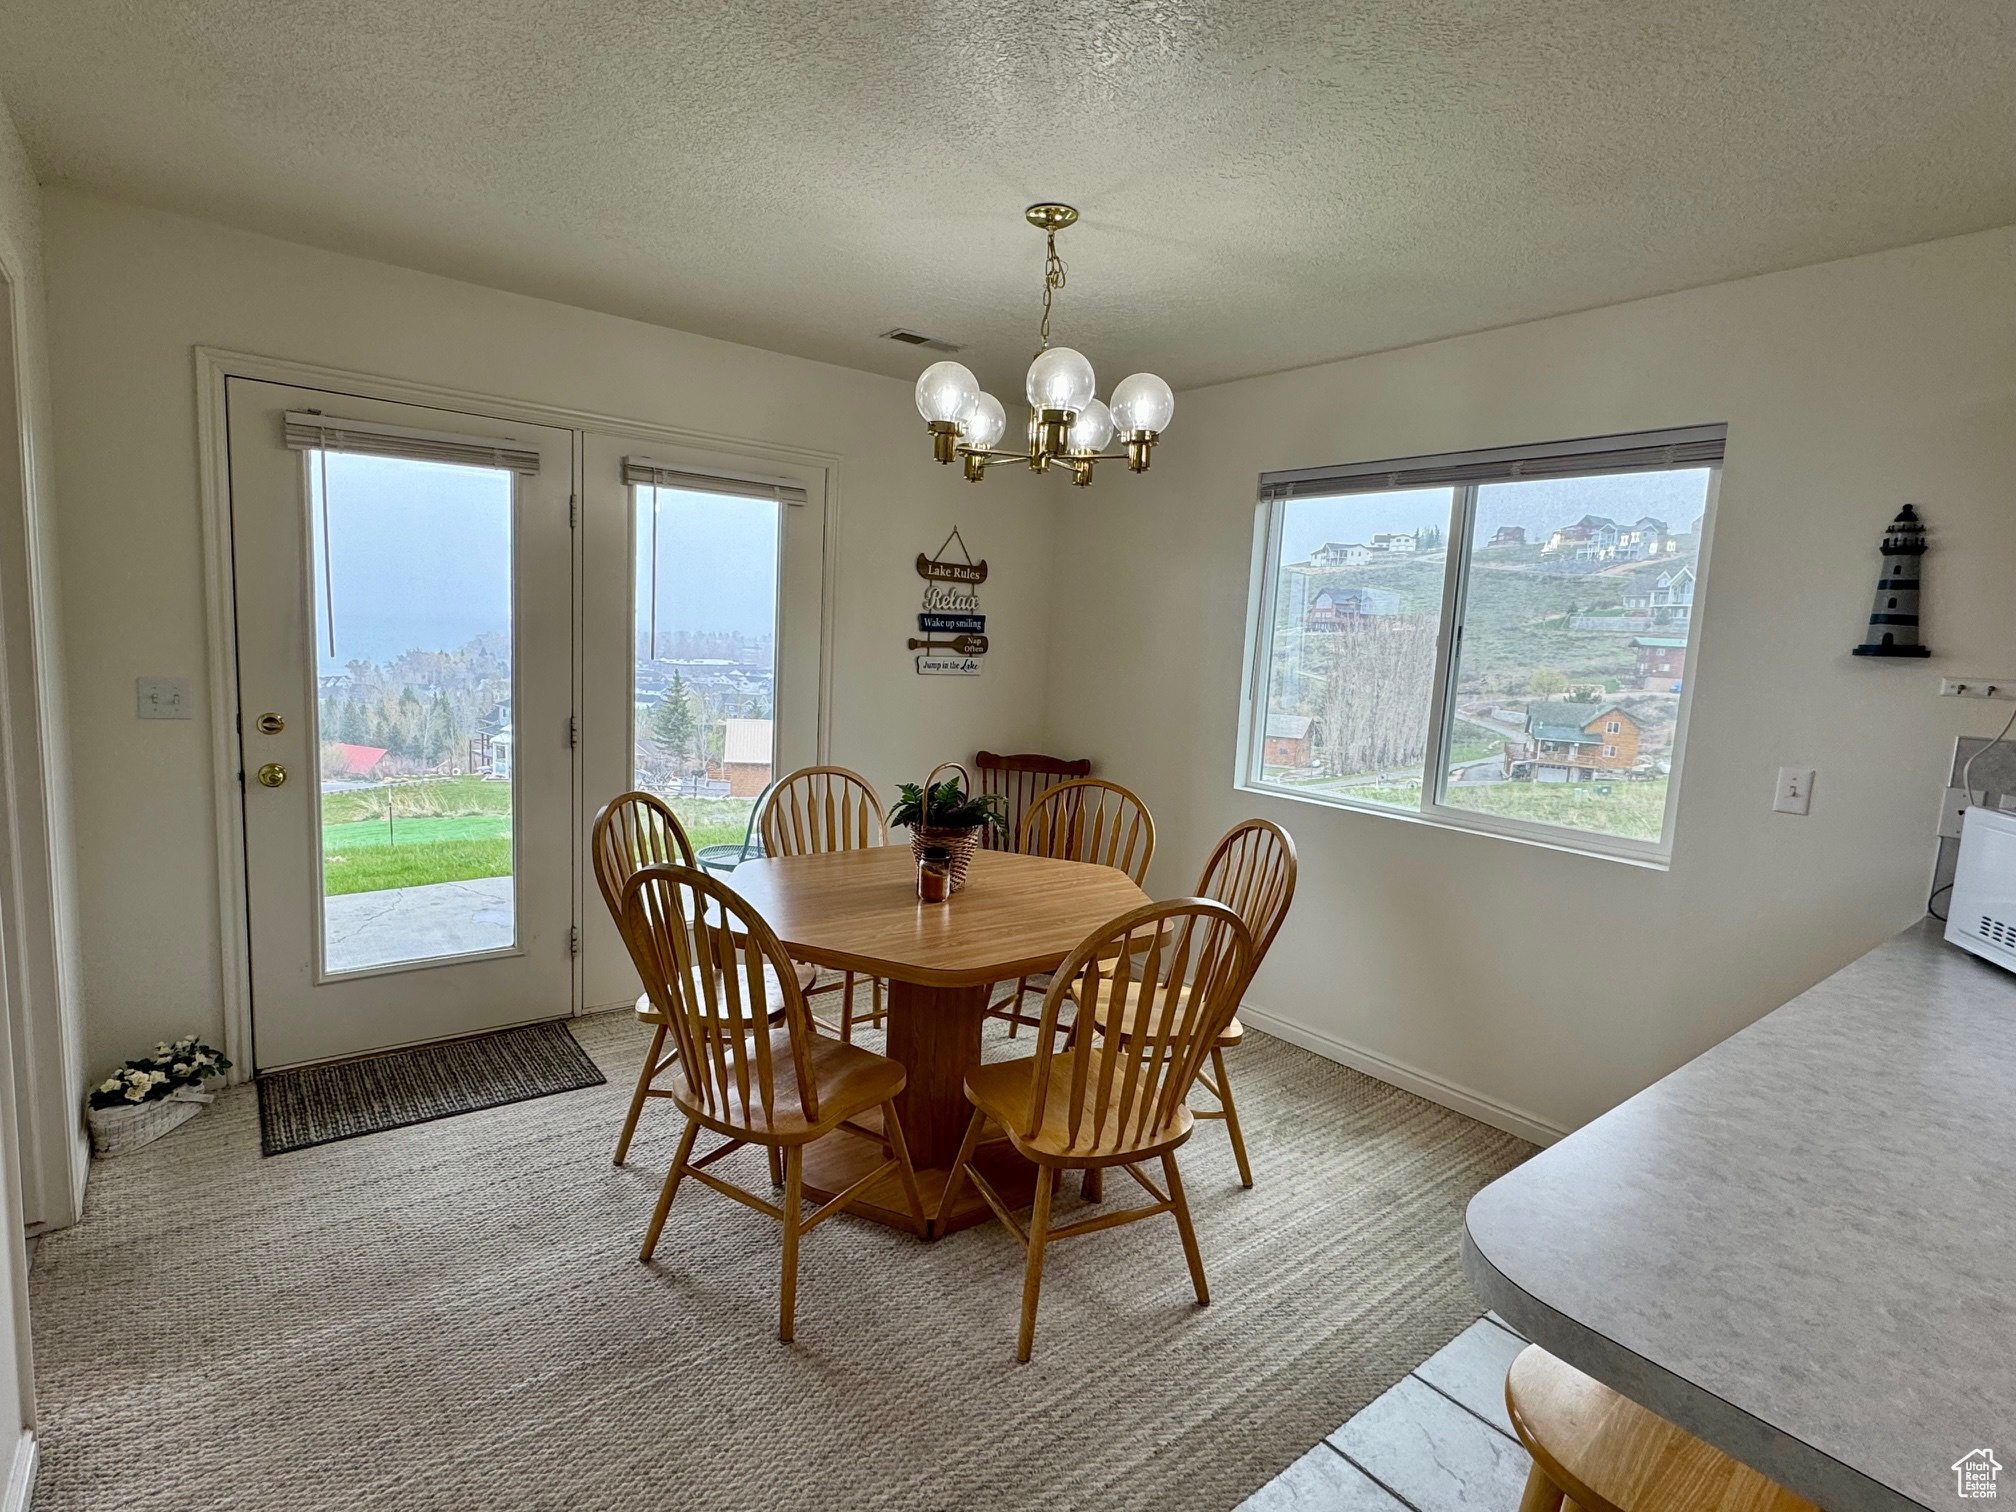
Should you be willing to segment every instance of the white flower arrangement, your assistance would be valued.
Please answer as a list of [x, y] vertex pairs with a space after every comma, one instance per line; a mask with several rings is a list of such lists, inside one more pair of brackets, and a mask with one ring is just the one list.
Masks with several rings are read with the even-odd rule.
[[221, 1076], [232, 1064], [221, 1052], [202, 1043], [192, 1033], [172, 1042], [160, 1041], [149, 1055], [132, 1059], [90, 1089], [89, 1104], [94, 1109], [111, 1108], [162, 1100], [184, 1089], [200, 1089], [207, 1080]]

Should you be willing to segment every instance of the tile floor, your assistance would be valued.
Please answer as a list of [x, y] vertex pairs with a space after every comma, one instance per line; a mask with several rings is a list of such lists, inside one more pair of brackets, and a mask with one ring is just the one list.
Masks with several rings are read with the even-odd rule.
[[1530, 1460], [1513, 1435], [1502, 1396], [1506, 1371], [1526, 1342], [1492, 1313], [1473, 1324], [1246, 1501], [1238, 1512], [1517, 1512]]

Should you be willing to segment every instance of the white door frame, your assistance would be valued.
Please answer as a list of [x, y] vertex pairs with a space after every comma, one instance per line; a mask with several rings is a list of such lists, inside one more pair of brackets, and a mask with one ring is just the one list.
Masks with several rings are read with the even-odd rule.
[[[840, 515], [838, 454], [277, 358], [200, 346], [193, 350], [197, 390], [200, 494], [207, 617], [207, 664], [212, 754], [211, 784], [218, 870], [221, 981], [223, 989], [225, 1053], [234, 1063], [233, 1080], [248, 1076], [252, 1034], [246, 855], [241, 786], [238, 683], [225, 402], [225, 379], [233, 377], [320, 388], [369, 399], [468, 410], [504, 420], [569, 429], [577, 433], [572, 493], [580, 499], [586, 433], [615, 433], [822, 470], [826, 483], [817, 728], [818, 759], [825, 761], [829, 746], [837, 546]], [[575, 718], [584, 716], [579, 705], [583, 666], [581, 552], [575, 551]], [[586, 799], [577, 762], [573, 804], [576, 849], [581, 845]], [[577, 853], [572, 904], [579, 919], [587, 902], [585, 869]], [[574, 961], [574, 1001], [583, 1001], [583, 955]]]
[[23, 1231], [30, 1225], [65, 1227], [80, 1215], [85, 1177], [77, 1159], [83, 1085], [70, 1051], [75, 1008], [65, 970], [63, 877], [57, 869], [59, 824], [49, 783], [60, 753], [58, 717], [47, 703], [46, 617], [38, 523], [38, 495], [27, 337], [27, 287], [18, 270], [0, 256], [0, 526], [0, 760], [0, 1031], [0, 1248], [0, 1372], [12, 1378], [0, 1398], [12, 1397], [13, 1413], [0, 1419], [0, 1508], [13, 1512], [28, 1507], [39, 1448]]

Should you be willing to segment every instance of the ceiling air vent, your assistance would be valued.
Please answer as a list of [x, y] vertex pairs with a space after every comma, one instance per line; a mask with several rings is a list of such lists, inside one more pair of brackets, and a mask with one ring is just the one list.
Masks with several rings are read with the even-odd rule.
[[880, 333], [880, 338], [941, 352], [951, 353], [962, 349], [962, 345], [927, 336], [904, 328], [897, 328]]

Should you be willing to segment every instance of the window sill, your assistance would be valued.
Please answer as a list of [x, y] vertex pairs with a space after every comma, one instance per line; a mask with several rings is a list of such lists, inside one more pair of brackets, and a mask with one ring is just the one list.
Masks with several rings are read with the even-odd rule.
[[1660, 872], [1671, 870], [1671, 852], [1641, 842], [1612, 841], [1612, 837], [1451, 810], [1445, 807], [1429, 811], [1410, 811], [1243, 779], [1234, 782], [1235, 791], [1352, 813], [1509, 841], [1517, 844]]

